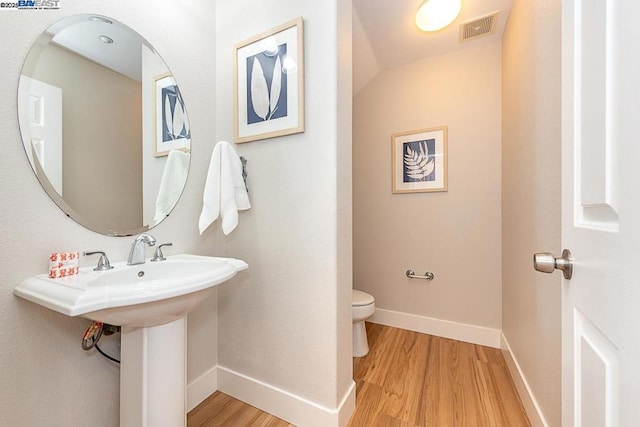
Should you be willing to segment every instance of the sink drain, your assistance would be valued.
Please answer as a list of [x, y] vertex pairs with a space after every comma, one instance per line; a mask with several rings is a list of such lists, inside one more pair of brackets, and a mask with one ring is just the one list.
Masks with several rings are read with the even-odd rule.
[[145, 273], [144, 271], [140, 271], [137, 273], [138, 277], [142, 277], [146, 274]]

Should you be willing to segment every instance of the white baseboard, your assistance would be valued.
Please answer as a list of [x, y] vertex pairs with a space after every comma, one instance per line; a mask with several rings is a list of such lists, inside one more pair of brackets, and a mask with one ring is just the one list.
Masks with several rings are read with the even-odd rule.
[[299, 427], [326, 427], [330, 426], [345, 427], [355, 408], [355, 382], [352, 383], [337, 409], [330, 409], [258, 380], [223, 367], [218, 365], [218, 385], [220, 391], [260, 409]]
[[187, 412], [193, 409], [216, 391], [218, 390], [218, 368], [214, 367], [187, 385]]
[[460, 323], [418, 315], [382, 309], [376, 309], [375, 314], [366, 321], [413, 331], [457, 340], [496, 348], [500, 348], [500, 330], [473, 325]]
[[517, 390], [529, 419], [531, 423], [532, 427], [548, 427], [548, 424], [523, 373], [517, 360], [515, 357], [507, 340], [503, 333], [501, 333], [501, 349]]

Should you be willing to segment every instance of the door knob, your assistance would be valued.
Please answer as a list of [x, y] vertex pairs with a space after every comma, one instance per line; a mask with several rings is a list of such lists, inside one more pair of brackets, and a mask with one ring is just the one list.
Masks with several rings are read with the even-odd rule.
[[546, 273], [551, 273], [556, 269], [561, 270], [565, 279], [571, 279], [572, 275], [572, 264], [571, 251], [564, 249], [560, 258], [556, 258], [550, 253], [535, 253], [533, 257], [534, 270]]

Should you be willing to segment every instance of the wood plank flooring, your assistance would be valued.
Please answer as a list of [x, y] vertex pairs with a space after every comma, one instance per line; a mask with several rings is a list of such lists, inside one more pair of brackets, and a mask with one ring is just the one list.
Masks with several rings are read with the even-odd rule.
[[356, 382], [356, 410], [347, 427], [382, 426], [400, 426], [404, 427], [431, 426], [503, 426], [514, 427], [530, 425], [500, 350], [375, 324], [367, 324], [367, 333], [371, 351], [365, 358], [354, 358], [354, 378]]
[[187, 423], [188, 427], [296, 427], [288, 423], [256, 408], [222, 393], [217, 391], [207, 399], [187, 414]]
[[[530, 426], [500, 350], [375, 324], [367, 323], [367, 331], [371, 352], [364, 358], [354, 358], [354, 378], [357, 388], [356, 409], [347, 427], [404, 427], [433, 426], [437, 427], [478, 426], [502, 426], [509, 427]], [[221, 393], [217, 392], [188, 414], [188, 427], [293, 427], [288, 423]]]

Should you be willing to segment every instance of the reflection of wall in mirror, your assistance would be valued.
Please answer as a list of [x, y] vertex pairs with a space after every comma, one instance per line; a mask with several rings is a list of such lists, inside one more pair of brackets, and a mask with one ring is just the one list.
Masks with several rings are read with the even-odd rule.
[[39, 61], [33, 72], [33, 77], [62, 88], [63, 120], [63, 184], [65, 200], [81, 217], [95, 219], [96, 228], [122, 230], [136, 229], [142, 227], [142, 180], [140, 168], [142, 154], [140, 144], [142, 138], [141, 119], [141, 84], [56, 45], [49, 45], [42, 53]]

